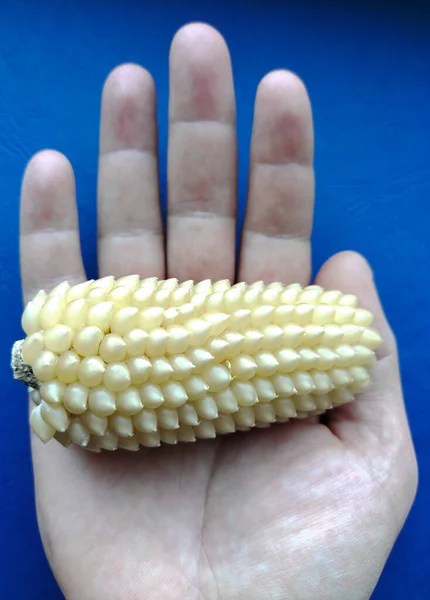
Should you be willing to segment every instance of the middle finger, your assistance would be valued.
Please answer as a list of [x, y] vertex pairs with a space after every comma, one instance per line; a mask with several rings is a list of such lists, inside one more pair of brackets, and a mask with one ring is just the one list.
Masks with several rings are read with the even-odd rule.
[[222, 37], [211, 27], [199, 23], [187, 26], [178, 32], [172, 44], [170, 63], [170, 81], [168, 183], [169, 195], [167, 249], [168, 275], [183, 280], [192, 279], [196, 281], [209, 278], [214, 280], [234, 277], [235, 259], [237, 160], [236, 154], [235, 103], [230, 59], [227, 47]]

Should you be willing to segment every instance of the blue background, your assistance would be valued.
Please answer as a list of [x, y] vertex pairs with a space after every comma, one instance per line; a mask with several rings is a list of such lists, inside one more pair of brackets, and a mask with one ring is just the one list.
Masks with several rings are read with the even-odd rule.
[[430, 524], [428, 505], [430, 494], [430, 448], [428, 437], [430, 418], [430, 323], [428, 302], [430, 295], [430, 13], [424, 2], [281, 1], [145, 2], [94, 0], [90, 2], [0, 1], [0, 224], [0, 306], [2, 339], [0, 360], [4, 402], [10, 412], [0, 420], [0, 597], [10, 600], [61, 598], [42, 551], [35, 520], [25, 401], [9, 375], [9, 347], [20, 335], [21, 302], [18, 255], [18, 207], [21, 176], [27, 160], [39, 149], [52, 146], [68, 155], [76, 170], [83, 244], [90, 277], [95, 275], [95, 203], [99, 106], [99, 98], [104, 79], [112, 68], [125, 60], [141, 63], [152, 72], [157, 85], [160, 120], [161, 175], [164, 189], [166, 155], [169, 45], [176, 30], [189, 21], [203, 20], [217, 27], [226, 39], [231, 51], [237, 93], [241, 211], [244, 205], [248, 151], [254, 96], [259, 79], [268, 71], [282, 66], [296, 71], [307, 84], [313, 105], [316, 133], [317, 200], [314, 239], [315, 269], [335, 251], [350, 248], [363, 252], [372, 262], [383, 301], [398, 338], [407, 405], [420, 465], [420, 488], [417, 500], [375, 592], [374, 599], [430, 598]]

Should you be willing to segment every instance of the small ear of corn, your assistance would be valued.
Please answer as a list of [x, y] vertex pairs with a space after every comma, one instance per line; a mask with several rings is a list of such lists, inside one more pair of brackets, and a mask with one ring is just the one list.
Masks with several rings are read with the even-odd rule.
[[175, 279], [140, 278], [133, 275], [117, 279], [110, 277], [88, 281], [72, 287], [66, 281], [48, 293], [40, 291], [24, 310], [21, 323], [27, 337], [18, 348], [21, 360], [19, 367], [14, 348], [15, 376], [29, 384], [34, 405], [30, 419], [31, 430], [45, 443], [53, 437], [66, 446], [74, 443], [93, 451], [124, 449], [130, 450], [206, 438], [318, 414], [350, 401], [370, 385], [370, 371], [375, 361], [374, 351], [381, 342], [380, 335], [373, 329], [371, 312], [359, 307], [357, 297], [312, 286], [253, 283], [231, 285], [229, 281], [179, 282]]

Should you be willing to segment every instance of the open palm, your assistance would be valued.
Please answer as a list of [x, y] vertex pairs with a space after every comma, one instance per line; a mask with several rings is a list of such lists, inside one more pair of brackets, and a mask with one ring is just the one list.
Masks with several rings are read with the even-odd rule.
[[[414, 499], [417, 482], [417, 467], [404, 407], [394, 338], [380, 306], [369, 266], [358, 254], [344, 253], [331, 258], [316, 278], [325, 287], [359, 295], [361, 304], [376, 314], [376, 327], [384, 337], [372, 389], [355, 402], [333, 411], [324, 421], [313, 418], [196, 443], [162, 447], [135, 453], [120, 452], [97, 455], [32, 439], [39, 526], [50, 564], [67, 600], [226, 600], [235, 599], [360, 600], [369, 598]], [[98, 188], [99, 276], [130, 274], [187, 279], [236, 279], [309, 283], [310, 274], [310, 240], [314, 194], [312, 117], [309, 100], [302, 82], [290, 72], [275, 71], [263, 78], [257, 92], [251, 150], [248, 202], [238, 266], [235, 261], [237, 167], [234, 93], [228, 48], [218, 33], [206, 25], [192, 24], [179, 31], [172, 44], [170, 66], [167, 245], [164, 240], [159, 198], [155, 89], [149, 73], [135, 65], [124, 65], [112, 71], [103, 90]], [[23, 180], [21, 210], [21, 248], [23, 285], [25, 298], [64, 279], [74, 282], [86, 279], [81, 259], [73, 171], [65, 156], [46, 150], [31, 159]]]

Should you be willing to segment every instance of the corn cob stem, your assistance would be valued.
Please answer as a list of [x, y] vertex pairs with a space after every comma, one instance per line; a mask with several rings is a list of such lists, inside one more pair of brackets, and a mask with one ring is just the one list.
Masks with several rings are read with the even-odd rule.
[[31, 429], [45, 443], [54, 438], [66, 446], [73, 443], [93, 451], [124, 449], [130, 450], [206, 438], [319, 414], [351, 400], [370, 385], [370, 371], [376, 359], [374, 351], [381, 342], [380, 336], [371, 326], [373, 318], [370, 312], [359, 307], [357, 298], [335, 290], [327, 291], [318, 286], [284, 285], [280, 283], [230, 284], [228, 280], [179, 283], [176, 279], [141, 278], [133, 275], [117, 279], [110, 277], [88, 281], [72, 287], [65, 281], [47, 294], [41, 290], [25, 308], [21, 322], [27, 338], [14, 344], [12, 352], [13, 376], [28, 385], [34, 406], [30, 418]]

